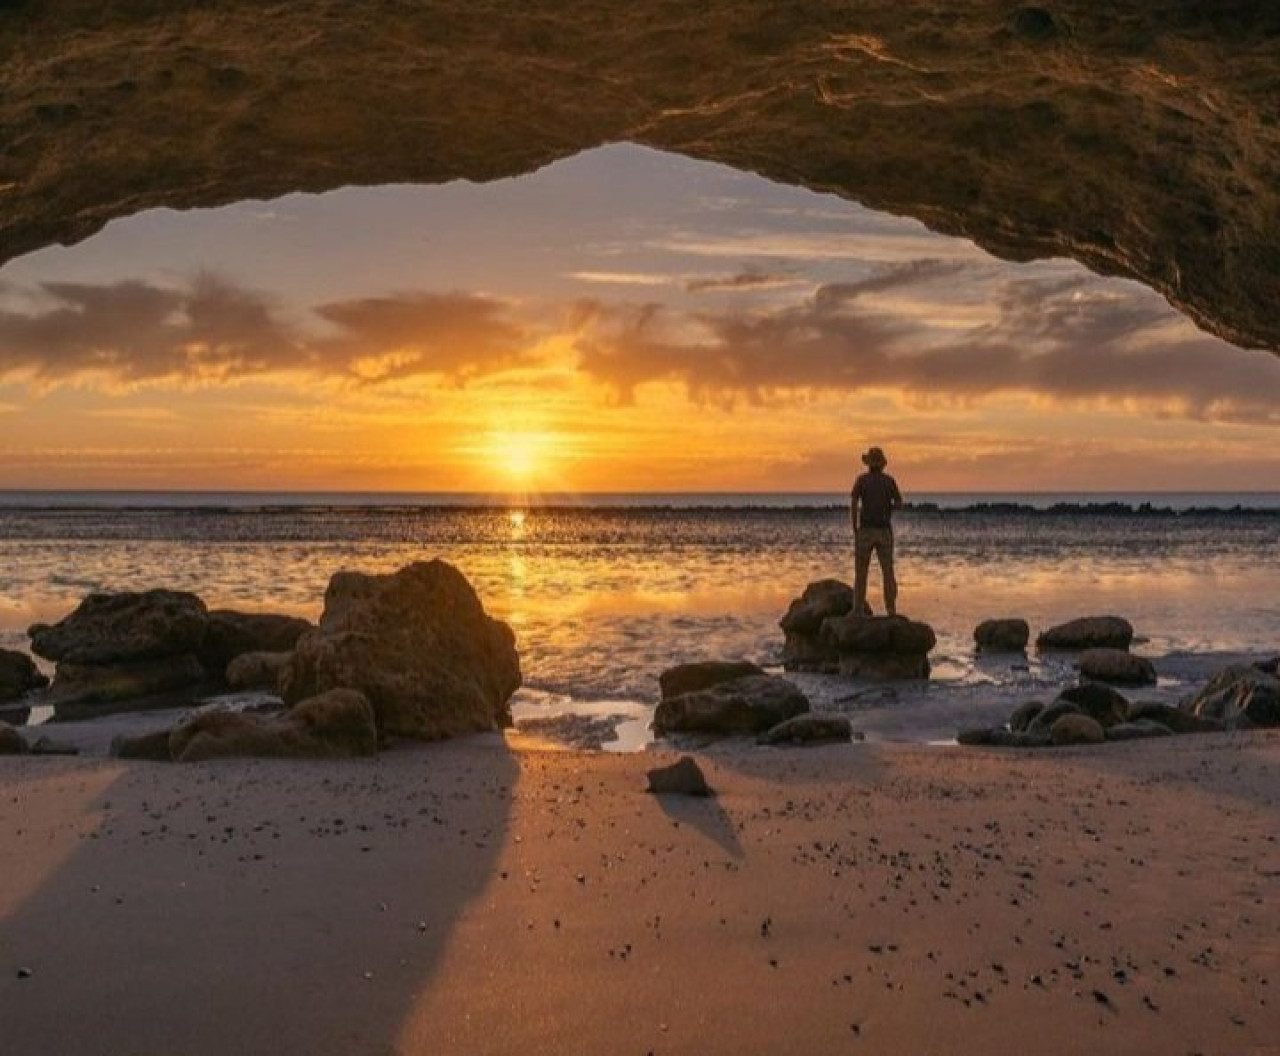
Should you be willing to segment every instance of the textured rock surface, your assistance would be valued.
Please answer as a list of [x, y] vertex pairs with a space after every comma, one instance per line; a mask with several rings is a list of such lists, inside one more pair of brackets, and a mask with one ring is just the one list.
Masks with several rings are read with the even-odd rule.
[[152, 590], [143, 593], [91, 594], [69, 615], [54, 625], [36, 624], [29, 629], [33, 652], [45, 659], [81, 665], [106, 664], [151, 660], [196, 652], [204, 635], [207, 615], [203, 602], [194, 594], [164, 590]]
[[1133, 627], [1126, 619], [1114, 616], [1096, 616], [1078, 618], [1045, 630], [1037, 638], [1037, 648], [1043, 650], [1083, 650], [1098, 648], [1128, 649], [1133, 639]]
[[656, 794], [676, 794], [700, 797], [706, 797], [714, 794], [707, 782], [703, 773], [694, 758], [686, 755], [679, 758], [676, 762], [664, 767], [653, 768], [647, 771], [647, 791]]
[[1196, 717], [1223, 723], [1227, 728], [1248, 727], [1280, 727], [1280, 678], [1251, 665], [1233, 665], [1223, 670], [1187, 703], [1187, 710]]
[[659, 682], [661, 697], [665, 699], [709, 688], [719, 683], [751, 675], [765, 675], [764, 671], [755, 664], [744, 661], [704, 661], [678, 665], [661, 672]]
[[1030, 629], [1026, 620], [1018, 618], [984, 619], [974, 630], [975, 645], [980, 652], [993, 653], [1025, 651], [1030, 637]]
[[169, 735], [169, 751], [173, 760], [183, 762], [229, 757], [272, 757], [276, 758], [337, 757], [371, 755], [377, 752], [378, 739], [372, 706], [364, 695], [353, 690], [336, 689], [302, 701], [285, 713], [266, 715], [212, 709], [197, 713], [174, 728]]
[[244, 613], [231, 610], [215, 610], [208, 613], [206, 628], [197, 653], [199, 659], [209, 673], [221, 679], [225, 674], [233, 659], [248, 653], [280, 653], [292, 650], [300, 636], [313, 628], [305, 619], [284, 615], [261, 613]]
[[228, 686], [233, 690], [265, 689], [273, 692], [277, 690], [281, 675], [292, 659], [292, 652], [249, 652], [238, 655], [227, 665], [225, 678]]
[[387, 576], [343, 571], [333, 576], [326, 592], [324, 612], [318, 628], [303, 635], [280, 678], [280, 694], [291, 704], [337, 687], [362, 691], [373, 705], [380, 732], [426, 740], [510, 726], [509, 700], [522, 681], [513, 632], [507, 625], [486, 615], [480, 600], [462, 573], [443, 561], [418, 562]]
[[1053, 745], [1058, 746], [1099, 744], [1105, 740], [1105, 733], [1101, 724], [1084, 714], [1068, 714], [1058, 719], [1050, 729], [1050, 738]]
[[833, 743], [847, 742], [856, 739], [849, 719], [843, 715], [809, 713], [796, 716], [769, 729], [758, 739], [760, 743], [772, 745]]
[[777, 4], [738, 0], [683, 5], [639, 0], [623, 9], [595, 0], [438, 0], [430, 4], [301, 0], [269, 9], [239, 0], [183, 4], [9, 0], [0, 14], [0, 261], [51, 243], [81, 240], [115, 217], [159, 206], [186, 208], [355, 185], [513, 176], [601, 143], [630, 140], [761, 173], [773, 180], [828, 190], [968, 238], [1009, 259], [1069, 256], [1100, 272], [1134, 277], [1161, 292], [1203, 325], [1240, 344], [1280, 348], [1275, 276], [1280, 273], [1280, 100], [1274, 78], [1280, 63], [1280, 11], [1273, 4], [1208, 4], [1192, 0], [1058, 0], [1043, 11], [992, 2], [843, 4], [822, 0]]
[[1080, 672], [1083, 677], [1112, 684], [1134, 686], [1155, 685], [1157, 681], [1156, 671], [1151, 661], [1122, 649], [1106, 648], [1091, 648], [1083, 652], [1080, 661]]
[[759, 734], [794, 716], [808, 711], [810, 706], [805, 694], [785, 678], [769, 675], [750, 675], [720, 682], [704, 689], [661, 700], [655, 711], [653, 727], [657, 735], [678, 732], [730, 735]]
[[826, 579], [809, 584], [801, 596], [793, 601], [779, 623], [784, 632], [783, 665], [786, 670], [836, 673], [847, 676], [889, 680], [928, 678], [930, 671], [927, 655], [936, 643], [936, 637], [929, 625], [900, 616], [865, 616], [852, 614], [853, 590], [838, 580]]
[[29, 656], [16, 651], [0, 649], [0, 704], [19, 699], [29, 692], [48, 686], [48, 678], [38, 670]]
[[1105, 731], [1105, 737], [1107, 741], [1122, 741], [1148, 739], [1158, 737], [1165, 737], [1173, 735], [1174, 731], [1167, 726], [1150, 719], [1141, 719], [1124, 723], [1111, 727]]
[[192, 653], [175, 656], [110, 664], [85, 664], [59, 663], [49, 698], [59, 721], [86, 719], [123, 711], [164, 709], [189, 705], [199, 696], [214, 687], [206, 679], [206, 673]]
[[1157, 723], [1179, 734], [1218, 732], [1226, 728], [1221, 720], [1207, 718], [1194, 714], [1190, 711], [1157, 702], [1135, 702], [1129, 706], [1127, 722], [1131, 723], [1152, 722]]
[[[1069, 703], [1077, 708], [1082, 713], [1092, 718], [1105, 728], [1125, 722], [1129, 713], [1129, 705], [1127, 700], [1122, 694], [1108, 686], [1095, 683], [1089, 683], [1066, 689], [1061, 692], [1056, 702]], [[1042, 722], [1043, 714], [1033, 721]]]

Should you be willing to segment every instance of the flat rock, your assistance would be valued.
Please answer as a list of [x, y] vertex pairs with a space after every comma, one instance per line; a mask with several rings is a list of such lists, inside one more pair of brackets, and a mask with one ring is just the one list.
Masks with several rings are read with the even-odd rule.
[[291, 660], [281, 673], [280, 690], [287, 703], [295, 703], [333, 688], [350, 688], [363, 692], [373, 706], [380, 733], [422, 739], [435, 739], [511, 726], [509, 699], [521, 683], [520, 664], [511, 627], [487, 615], [477, 595], [462, 573], [444, 561], [419, 562], [385, 576], [342, 571], [331, 578], [320, 625], [299, 638]]
[[658, 735], [676, 732], [730, 735], [760, 734], [794, 716], [808, 711], [810, 706], [806, 695], [786, 678], [766, 674], [747, 676], [715, 684], [705, 689], [661, 700], [655, 711], [653, 726]]
[[986, 619], [978, 624], [974, 631], [975, 646], [980, 653], [1016, 653], [1025, 651], [1030, 637], [1030, 628], [1026, 620], [1018, 618]]
[[720, 683], [751, 675], [765, 675], [763, 669], [753, 663], [745, 661], [704, 661], [678, 665], [662, 672], [659, 677], [661, 698], [670, 698], [709, 688]]
[[696, 761], [686, 754], [670, 765], [651, 769], [647, 772], [648, 792], [656, 794], [675, 794], [699, 797], [706, 797], [714, 794]]
[[24, 653], [0, 648], [0, 704], [18, 700], [35, 690], [48, 686], [49, 680], [36, 666], [30, 657]]
[[1150, 660], [1121, 649], [1109, 648], [1090, 648], [1083, 652], [1080, 659], [1080, 674], [1087, 678], [1111, 684], [1134, 686], [1155, 685], [1157, 681], [1156, 671]]
[[230, 610], [215, 610], [208, 613], [206, 628], [197, 651], [197, 657], [208, 672], [221, 679], [227, 673], [229, 664], [236, 658], [249, 653], [290, 653], [301, 636], [314, 628], [309, 621], [293, 616], [264, 613], [247, 613]]
[[97, 593], [88, 595], [71, 614], [54, 625], [36, 624], [29, 629], [33, 652], [46, 659], [81, 665], [97, 665], [139, 662], [195, 653], [205, 634], [207, 613], [203, 602], [195, 594], [162, 590], [152, 590], [141, 593]]
[[176, 762], [191, 762], [225, 757], [324, 758], [374, 755], [379, 744], [372, 706], [363, 694], [355, 690], [335, 689], [300, 702], [287, 712], [267, 715], [211, 709], [197, 713], [176, 726], [169, 735], [169, 752]]
[[1128, 649], [1133, 639], [1133, 627], [1127, 620], [1116, 616], [1095, 616], [1075, 619], [1045, 630], [1037, 638], [1037, 648], [1041, 650], [1084, 650], [1094, 648]]
[[1280, 726], [1280, 678], [1249, 664], [1231, 665], [1219, 673], [1186, 704], [1186, 710], [1198, 717], [1223, 723], [1226, 728], [1273, 727]]
[[1067, 714], [1057, 719], [1050, 729], [1050, 738], [1054, 746], [1087, 745], [1104, 743], [1105, 731], [1101, 724], [1086, 714]]
[[[770, 745], [789, 745], [850, 742], [856, 737], [849, 719], [842, 715], [833, 714], [805, 713], [789, 719], [769, 729], [758, 738], [759, 743]], [[857, 735], [856, 739], [862, 740], [861, 735]]]

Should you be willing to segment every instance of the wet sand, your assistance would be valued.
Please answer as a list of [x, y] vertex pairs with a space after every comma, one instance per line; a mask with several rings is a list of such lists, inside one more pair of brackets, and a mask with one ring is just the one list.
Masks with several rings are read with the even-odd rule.
[[0, 805], [0, 1000], [5, 1053], [758, 1053], [1259, 1053], [1275, 1051], [1280, 981], [1280, 732], [1207, 736], [1027, 754], [873, 743], [803, 750], [722, 747], [702, 759], [718, 798], [674, 801], [644, 794], [644, 769], [666, 756], [549, 751], [492, 736], [397, 749], [371, 760], [315, 763], [252, 761], [176, 766], [91, 759], [0, 759], [5, 794]]

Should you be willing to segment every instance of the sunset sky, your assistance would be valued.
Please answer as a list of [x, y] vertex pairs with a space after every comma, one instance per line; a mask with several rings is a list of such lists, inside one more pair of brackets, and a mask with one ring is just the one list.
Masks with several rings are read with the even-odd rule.
[[721, 167], [617, 145], [499, 184], [349, 190], [186, 214], [157, 211], [115, 224], [84, 245], [35, 253], [0, 269], [0, 487], [484, 491], [843, 491], [869, 443], [885, 447], [906, 490], [1280, 490], [1280, 357], [1237, 349], [1202, 333], [1141, 285], [1095, 277], [1074, 263], [1001, 264], [965, 241], [934, 235], [918, 224]]

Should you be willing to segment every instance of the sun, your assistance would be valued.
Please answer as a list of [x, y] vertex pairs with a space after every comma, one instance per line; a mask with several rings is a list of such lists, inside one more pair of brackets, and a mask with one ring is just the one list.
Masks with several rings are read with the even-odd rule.
[[491, 465], [497, 470], [512, 484], [526, 486], [541, 478], [545, 478], [549, 469], [554, 439], [546, 433], [530, 431], [503, 431], [492, 433], [486, 445], [486, 454]]

